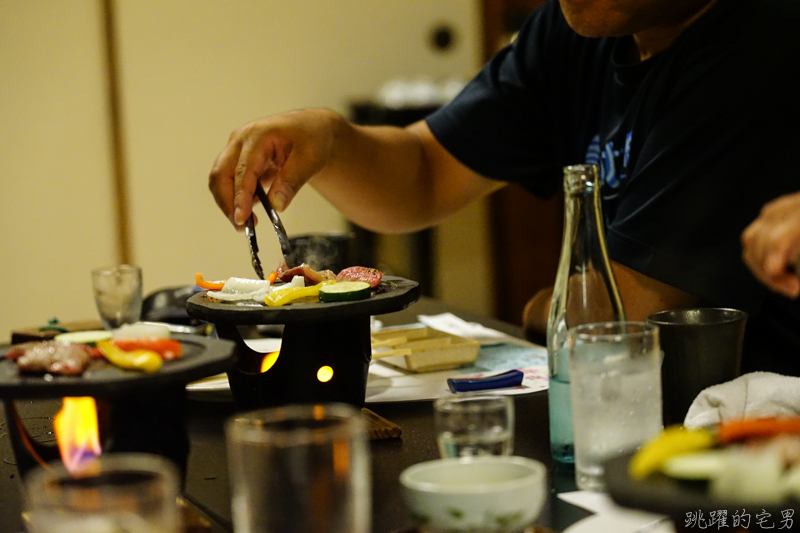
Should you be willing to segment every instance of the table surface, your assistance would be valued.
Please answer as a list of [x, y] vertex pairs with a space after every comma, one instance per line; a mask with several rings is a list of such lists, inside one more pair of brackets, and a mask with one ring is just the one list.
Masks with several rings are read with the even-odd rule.
[[[431, 401], [374, 404], [367, 404], [369, 409], [400, 426], [403, 431], [402, 438], [372, 441], [371, 446], [373, 481], [372, 485], [373, 533], [390, 533], [409, 527], [411, 523], [403, 500], [399, 474], [407, 467], [420, 462], [439, 458], [433, 425], [433, 409]], [[185, 499], [211, 520], [213, 533], [232, 531], [230, 515], [230, 496], [223, 429], [224, 421], [235, 412], [232, 402], [188, 399], [186, 408], [191, 447], [186, 474]], [[556, 493], [575, 490], [574, 471], [570, 468], [557, 467], [551, 459], [549, 446], [548, 409], [546, 390], [514, 397], [516, 418], [514, 454], [539, 460], [547, 466], [550, 490], [547, 501], [535, 524], [560, 531], [590, 513], [557, 499]], [[21, 486], [5, 425], [7, 421], [0, 416], [0, 533], [23, 531], [20, 513], [22, 506]], [[31, 433], [38, 432], [40, 439], [47, 440], [52, 431], [52, 417], [58, 407], [58, 401], [26, 401], [15, 402]], [[405, 310], [377, 317], [387, 326], [416, 322], [416, 315], [440, 313], [454, 310], [435, 300], [424, 298]], [[454, 311], [461, 317], [516, 336], [521, 336], [520, 329], [508, 324], [462, 312]], [[36, 425], [37, 417], [40, 422], [37, 428], [30, 428], [32, 419]]]

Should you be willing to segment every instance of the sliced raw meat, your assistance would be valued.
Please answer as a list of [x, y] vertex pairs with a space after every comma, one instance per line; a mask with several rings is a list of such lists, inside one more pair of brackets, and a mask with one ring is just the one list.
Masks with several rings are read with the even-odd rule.
[[91, 359], [90, 350], [86, 345], [48, 341], [24, 343], [14, 348], [5, 356], [10, 359], [16, 359], [18, 369], [22, 373], [76, 375], [81, 375]]

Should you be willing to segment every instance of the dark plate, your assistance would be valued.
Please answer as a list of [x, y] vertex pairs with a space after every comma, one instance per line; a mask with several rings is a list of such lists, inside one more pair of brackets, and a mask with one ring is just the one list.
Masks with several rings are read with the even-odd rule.
[[380, 315], [404, 309], [420, 297], [420, 288], [417, 282], [394, 276], [384, 276], [379, 287], [369, 299], [349, 302], [326, 302], [298, 303], [277, 307], [267, 307], [254, 302], [249, 303], [235, 302], [215, 302], [205, 296], [206, 291], [194, 295], [187, 301], [187, 310], [190, 316], [214, 323], [219, 323], [243, 325], [284, 324], [303, 322], [337, 321], [358, 316]]
[[694, 485], [681, 482], [660, 474], [654, 474], [642, 480], [634, 480], [628, 474], [628, 464], [633, 454], [632, 452], [610, 460], [605, 465], [605, 478], [607, 491], [614, 501], [624, 506], [667, 515], [674, 518], [676, 522], [683, 523], [690, 513], [702, 512], [706, 519], [712, 511], [727, 511], [729, 519], [736, 513], [740, 515], [747, 512], [754, 524], [756, 514], [766, 511], [777, 524], [780, 520], [782, 511], [790, 509], [800, 511], [800, 501], [790, 500], [778, 505], [760, 505], [756, 502], [723, 501], [709, 495], [701, 484]]
[[112, 396], [136, 392], [145, 392], [149, 389], [184, 385], [190, 382], [226, 371], [233, 363], [234, 342], [192, 335], [173, 334], [173, 338], [181, 342], [183, 350], [182, 358], [174, 361], [166, 361], [157, 373], [151, 374], [121, 369], [105, 362], [96, 369], [88, 370], [81, 376], [54, 376], [48, 381], [43, 376], [33, 375], [20, 375], [15, 362], [4, 358], [5, 354], [11, 347], [0, 350], [0, 398], [28, 399], [41, 398], [58, 398], [66, 396]]

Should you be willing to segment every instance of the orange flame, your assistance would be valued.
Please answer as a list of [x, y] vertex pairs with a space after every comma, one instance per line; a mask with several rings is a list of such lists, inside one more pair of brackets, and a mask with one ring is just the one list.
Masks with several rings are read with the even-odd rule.
[[96, 405], [93, 397], [65, 397], [63, 401], [62, 408], [55, 417], [53, 424], [62, 460], [68, 471], [74, 474], [81, 471], [93, 459], [100, 455], [101, 451]]
[[279, 351], [275, 351], [266, 354], [262, 360], [260, 372], [263, 373], [267, 372], [275, 363], [277, 360], [279, 355]]

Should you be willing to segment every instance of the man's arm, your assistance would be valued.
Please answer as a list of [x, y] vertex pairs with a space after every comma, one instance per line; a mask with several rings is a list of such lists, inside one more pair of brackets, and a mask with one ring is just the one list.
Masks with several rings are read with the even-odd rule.
[[302, 186], [309, 182], [349, 219], [370, 230], [390, 233], [412, 231], [433, 225], [470, 202], [501, 187], [502, 183], [481, 177], [456, 160], [439, 144], [423, 121], [406, 128], [384, 126], [357, 126], [329, 110], [303, 110], [258, 120], [233, 132], [226, 146], [215, 162], [209, 177], [209, 187], [218, 205], [236, 227], [240, 229], [250, 213], [256, 181], [260, 179], [277, 210], [284, 210]]
[[[612, 261], [612, 267], [623, 302], [627, 320], [634, 321], [645, 321], [648, 315], [664, 310], [693, 307], [699, 304], [699, 299], [690, 294], [637, 272], [618, 263]], [[542, 343], [545, 338], [550, 304], [553, 291], [552, 286], [540, 291], [528, 302], [523, 313], [523, 326], [527, 337], [535, 342]]]

